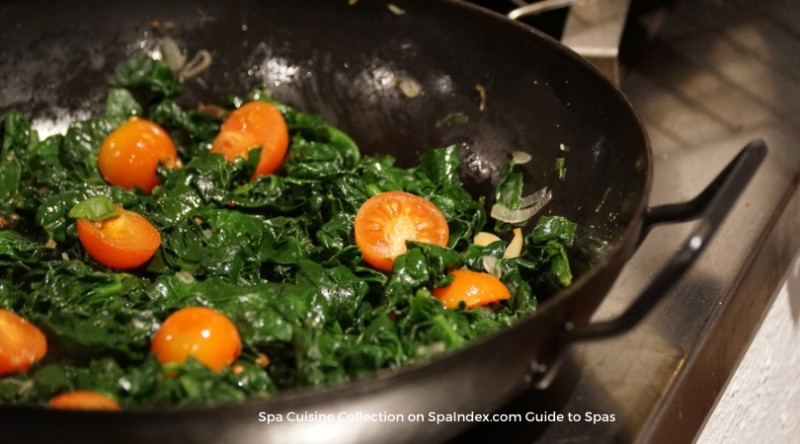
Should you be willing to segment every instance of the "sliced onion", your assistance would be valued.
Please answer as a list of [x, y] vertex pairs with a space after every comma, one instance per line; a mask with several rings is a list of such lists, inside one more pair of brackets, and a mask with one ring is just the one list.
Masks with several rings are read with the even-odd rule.
[[487, 246], [494, 242], [502, 240], [497, 236], [488, 232], [480, 232], [476, 234], [473, 240], [473, 244], [480, 246]]
[[505, 259], [515, 258], [520, 256], [522, 252], [524, 239], [522, 232], [520, 228], [516, 228], [513, 230], [514, 236], [504, 252], [503, 257]]
[[487, 273], [499, 279], [501, 272], [497, 264], [498, 259], [494, 256], [488, 255], [483, 257], [483, 266]]
[[502, 204], [497, 203], [493, 205], [490, 214], [491, 217], [502, 222], [511, 223], [518, 223], [523, 222], [531, 218], [538, 210], [532, 207], [515, 210], [513, 210]]
[[205, 50], [200, 50], [191, 61], [190, 61], [179, 71], [178, 77], [180, 82], [195, 76], [199, 74], [210, 66], [212, 61], [212, 57], [209, 51]]
[[164, 37], [160, 43], [160, 51], [165, 62], [172, 72], [177, 72], [183, 68], [186, 64], [187, 58], [180, 49], [176, 42], [171, 37]]
[[539, 205], [543, 206], [549, 202], [552, 197], [552, 193], [548, 187], [544, 187], [527, 196], [522, 197], [520, 200], [520, 208], [524, 208]]
[[512, 163], [520, 165], [525, 164], [531, 161], [533, 157], [529, 153], [521, 151], [513, 151], [512, 154]]
[[526, 221], [541, 210], [552, 198], [552, 193], [548, 187], [543, 187], [535, 192], [520, 199], [520, 209], [511, 209], [500, 203], [493, 204], [490, 214], [491, 217], [500, 221], [508, 223], [518, 223]]

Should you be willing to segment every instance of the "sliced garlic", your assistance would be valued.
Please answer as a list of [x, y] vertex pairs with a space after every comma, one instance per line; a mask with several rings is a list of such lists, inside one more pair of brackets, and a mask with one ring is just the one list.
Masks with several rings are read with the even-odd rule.
[[422, 90], [422, 86], [414, 79], [409, 77], [403, 76], [396, 76], [394, 81], [397, 86], [404, 95], [409, 98], [416, 98], [421, 94]]
[[438, 341], [427, 345], [422, 345], [418, 346], [416, 352], [418, 356], [430, 356], [442, 353], [446, 350], [446, 344], [442, 341]]
[[405, 15], [406, 11], [403, 9], [395, 5], [396, 4], [389, 3], [388, 5], [387, 3], [387, 8], [394, 14], [400, 16]]
[[196, 281], [194, 277], [190, 272], [183, 270], [182, 270], [175, 273], [176, 278], [181, 282], [185, 284], [190, 284]]
[[521, 151], [513, 151], [512, 154], [512, 162], [519, 165], [528, 163], [532, 160], [532, 156], [529, 153]]
[[522, 252], [523, 245], [524, 239], [520, 228], [516, 228], [513, 230], [514, 236], [513, 238], [504, 252], [503, 257], [505, 259], [515, 258], [520, 256]]
[[498, 236], [488, 232], [480, 232], [474, 236], [473, 244], [484, 247], [490, 245], [490, 244], [502, 240]]

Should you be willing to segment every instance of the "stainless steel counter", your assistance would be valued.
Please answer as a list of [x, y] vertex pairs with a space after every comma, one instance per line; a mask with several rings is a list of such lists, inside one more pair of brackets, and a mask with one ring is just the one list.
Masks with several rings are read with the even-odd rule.
[[[655, 152], [655, 178], [651, 204], [685, 201], [701, 190], [750, 138], [764, 138], [771, 152], [722, 228], [698, 262], [645, 321], [629, 333], [610, 340], [583, 345], [572, 349], [569, 361], [551, 388], [543, 392], [531, 390], [508, 406], [506, 411], [554, 411], [581, 415], [581, 420], [533, 424], [509, 424], [481, 426], [472, 431], [473, 437], [489, 436], [501, 430], [513, 442], [569, 443], [662, 442], [689, 442], [695, 437], [758, 328], [800, 243], [800, 200], [796, 191], [800, 177], [800, 131], [794, 122], [800, 106], [800, 3], [787, 0], [756, 1], [678, 1], [659, 34], [623, 76], [622, 87], [647, 127]], [[640, 291], [682, 242], [692, 225], [688, 224], [655, 229], [631, 260], [595, 317], [600, 320], [620, 312]], [[606, 415], [607, 422], [587, 423], [585, 412]]]

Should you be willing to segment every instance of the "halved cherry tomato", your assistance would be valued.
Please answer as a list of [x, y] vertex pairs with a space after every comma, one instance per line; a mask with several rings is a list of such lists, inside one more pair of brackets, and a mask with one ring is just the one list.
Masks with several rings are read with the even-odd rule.
[[0, 376], [13, 373], [26, 372], [32, 364], [42, 359], [48, 350], [45, 336], [37, 327], [18, 315], [0, 308]]
[[447, 286], [433, 289], [432, 292], [434, 296], [440, 299], [447, 308], [452, 309], [457, 308], [460, 302], [464, 300], [466, 308], [472, 308], [503, 300], [510, 299], [509, 289], [498, 279], [487, 273], [478, 272], [462, 269], [451, 271], [454, 276], [453, 282]]
[[161, 244], [160, 232], [142, 216], [134, 212], [126, 210], [119, 206], [114, 206], [121, 214], [108, 219], [97, 221], [82, 219], [77, 219], [77, 230], [81, 243], [91, 257], [102, 264], [112, 268], [121, 269], [127, 269], [137, 267], [148, 261], [154, 254]]
[[59, 409], [84, 410], [120, 410], [121, 408], [116, 401], [104, 395], [91, 391], [72, 391], [63, 393], [52, 398], [48, 403], [48, 407]]
[[128, 189], [137, 187], [148, 193], [158, 184], [157, 168], [159, 164], [163, 164], [170, 168], [176, 167], [178, 160], [177, 152], [169, 135], [158, 125], [151, 121], [134, 117], [111, 132], [103, 142], [98, 153], [98, 166], [102, 175], [110, 184], [115, 185]]
[[274, 106], [265, 102], [255, 101], [246, 104], [233, 111], [221, 127], [220, 132], [213, 142], [211, 152], [223, 154], [228, 161], [232, 162], [239, 157], [246, 158], [250, 150], [261, 147], [260, 160], [253, 177], [271, 174], [279, 168], [286, 154], [289, 142], [289, 137], [287, 125], [280, 111]]
[[213, 309], [205, 307], [189, 307], [177, 311], [170, 315], [163, 323], [152, 340], [151, 349], [161, 364], [176, 363], [183, 363], [190, 356], [217, 372], [234, 362], [241, 352], [242, 344], [237, 328], [225, 315]]
[[355, 240], [366, 262], [378, 270], [391, 271], [396, 257], [406, 252], [406, 241], [413, 241], [441, 246], [446, 246], [449, 236], [449, 228], [446, 220], [440, 210], [431, 202], [421, 197], [401, 191], [389, 191], [371, 197], [360, 207], [355, 219]]

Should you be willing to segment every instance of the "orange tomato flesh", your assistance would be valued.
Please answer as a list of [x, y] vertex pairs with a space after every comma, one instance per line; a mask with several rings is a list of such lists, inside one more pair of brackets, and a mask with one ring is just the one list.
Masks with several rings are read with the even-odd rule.
[[261, 147], [260, 159], [253, 177], [271, 174], [279, 168], [285, 157], [289, 143], [289, 135], [287, 125], [280, 111], [274, 106], [266, 102], [255, 101], [248, 103], [233, 111], [222, 125], [219, 133], [213, 142], [211, 152], [222, 154], [230, 163], [240, 157], [246, 158], [250, 150]]
[[116, 401], [104, 395], [90, 391], [73, 391], [60, 394], [52, 398], [48, 403], [48, 408], [79, 410], [120, 410], [121, 408]]
[[223, 314], [215, 310], [205, 307], [189, 307], [177, 311], [170, 315], [163, 323], [152, 340], [151, 350], [162, 364], [175, 363], [183, 363], [190, 356], [217, 372], [234, 362], [239, 356], [242, 346], [240, 337], [236, 326]]
[[9, 311], [0, 309], [0, 376], [20, 372], [26, 372], [30, 366], [43, 358], [47, 351], [47, 344], [45, 336], [37, 327], [21, 317]]
[[158, 184], [157, 168], [159, 164], [163, 164], [170, 168], [174, 168], [177, 164], [178, 158], [174, 144], [168, 134], [158, 125], [151, 121], [134, 117], [129, 120], [111, 132], [103, 142], [98, 153], [98, 167], [102, 175], [110, 184], [119, 186], [126, 189], [139, 188], [148, 193]]
[[87, 253], [98, 262], [109, 267], [119, 269], [126, 269], [138, 267], [146, 262], [155, 254], [161, 243], [161, 239], [159, 231], [143, 217], [137, 213], [125, 210], [118, 206], [115, 206], [121, 215], [99, 221], [93, 221], [82, 219], [77, 219], [77, 229], [80, 241]]
[[464, 302], [466, 308], [474, 308], [510, 298], [509, 289], [499, 280], [490, 274], [460, 269], [450, 272], [454, 277], [453, 282], [447, 286], [433, 289], [432, 292], [435, 297], [439, 298], [448, 309], [454, 309], [458, 307], [460, 302]]
[[389, 191], [371, 197], [360, 207], [355, 219], [355, 240], [366, 262], [378, 270], [391, 271], [396, 257], [406, 252], [406, 241], [413, 241], [441, 246], [446, 246], [449, 236], [449, 228], [446, 220], [440, 210], [432, 203], [426, 199], [409, 193], [398, 191]]

